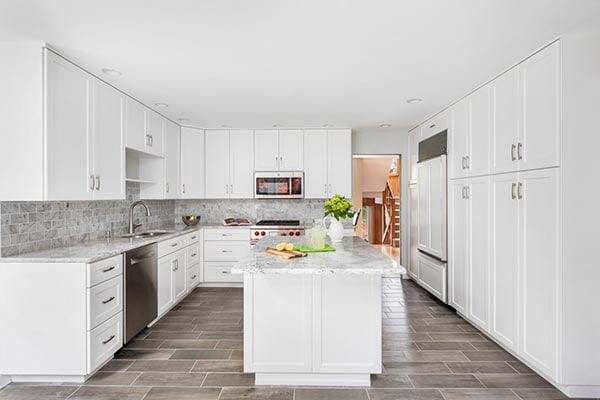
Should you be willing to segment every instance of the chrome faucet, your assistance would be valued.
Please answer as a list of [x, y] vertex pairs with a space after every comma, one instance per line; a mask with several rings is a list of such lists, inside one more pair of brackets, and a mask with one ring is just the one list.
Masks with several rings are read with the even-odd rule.
[[138, 205], [141, 205], [145, 208], [147, 217], [151, 217], [151, 213], [149, 208], [145, 202], [141, 200], [137, 200], [139, 201], [135, 201], [130, 205], [129, 210], [129, 221], [128, 234], [133, 234], [136, 228], [137, 228], [143, 224], [134, 224], [133, 221], [134, 208]]

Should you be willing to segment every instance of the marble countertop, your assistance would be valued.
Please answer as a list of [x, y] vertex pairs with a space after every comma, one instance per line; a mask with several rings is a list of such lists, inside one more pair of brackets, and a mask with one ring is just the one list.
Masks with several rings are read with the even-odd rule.
[[[297, 274], [324, 274], [333, 273], [356, 274], [373, 274], [404, 273], [405, 269], [396, 261], [387, 256], [377, 249], [360, 238], [356, 237], [345, 237], [341, 243], [331, 244], [336, 248], [336, 252], [309, 253], [307, 257], [296, 258], [288, 260], [266, 254], [265, 251], [266, 247], [274, 247], [282, 238], [269, 238], [261, 239], [257, 246], [253, 249], [233, 267], [231, 272], [235, 274], [250, 273]], [[300, 244], [307, 239], [300, 238], [288, 241], [296, 244]]]
[[[91, 263], [117, 255], [142, 246], [167, 240], [189, 233], [197, 231], [203, 228], [211, 228], [214, 226], [208, 225], [198, 225], [193, 227], [189, 227], [182, 224], [158, 228], [162, 230], [173, 231], [159, 236], [148, 238], [126, 238], [116, 237], [109, 239], [90, 241], [72, 246], [56, 248], [0, 258], [0, 263]], [[143, 232], [141, 229], [138, 233]]]

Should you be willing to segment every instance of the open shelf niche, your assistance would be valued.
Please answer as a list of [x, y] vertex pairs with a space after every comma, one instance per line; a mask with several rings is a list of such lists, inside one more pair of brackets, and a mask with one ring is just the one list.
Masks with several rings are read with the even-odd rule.
[[140, 199], [163, 199], [165, 195], [164, 172], [164, 158], [127, 148], [126, 151], [126, 182], [140, 183]]

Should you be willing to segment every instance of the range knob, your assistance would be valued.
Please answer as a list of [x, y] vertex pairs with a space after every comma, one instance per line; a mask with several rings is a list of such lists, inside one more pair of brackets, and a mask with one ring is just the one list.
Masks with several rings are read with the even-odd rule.
[[295, 234], [295, 236], [300, 236], [300, 231], [296, 231]]
[[265, 236], [266, 234], [266, 232], [265, 231], [261, 231], [260, 235], [261, 233], [261, 236]]
[[259, 236], [261, 234], [257, 231], [255, 231], [254, 234], [255, 236]]

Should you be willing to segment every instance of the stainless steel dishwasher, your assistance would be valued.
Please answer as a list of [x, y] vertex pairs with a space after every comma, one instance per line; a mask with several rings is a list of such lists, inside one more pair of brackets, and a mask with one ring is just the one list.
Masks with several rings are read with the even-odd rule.
[[133, 338], [147, 326], [152, 321], [157, 317], [157, 244], [151, 244], [130, 251], [125, 254], [125, 273], [124, 278], [125, 282], [124, 286], [125, 290], [124, 299], [124, 334], [125, 344]]

